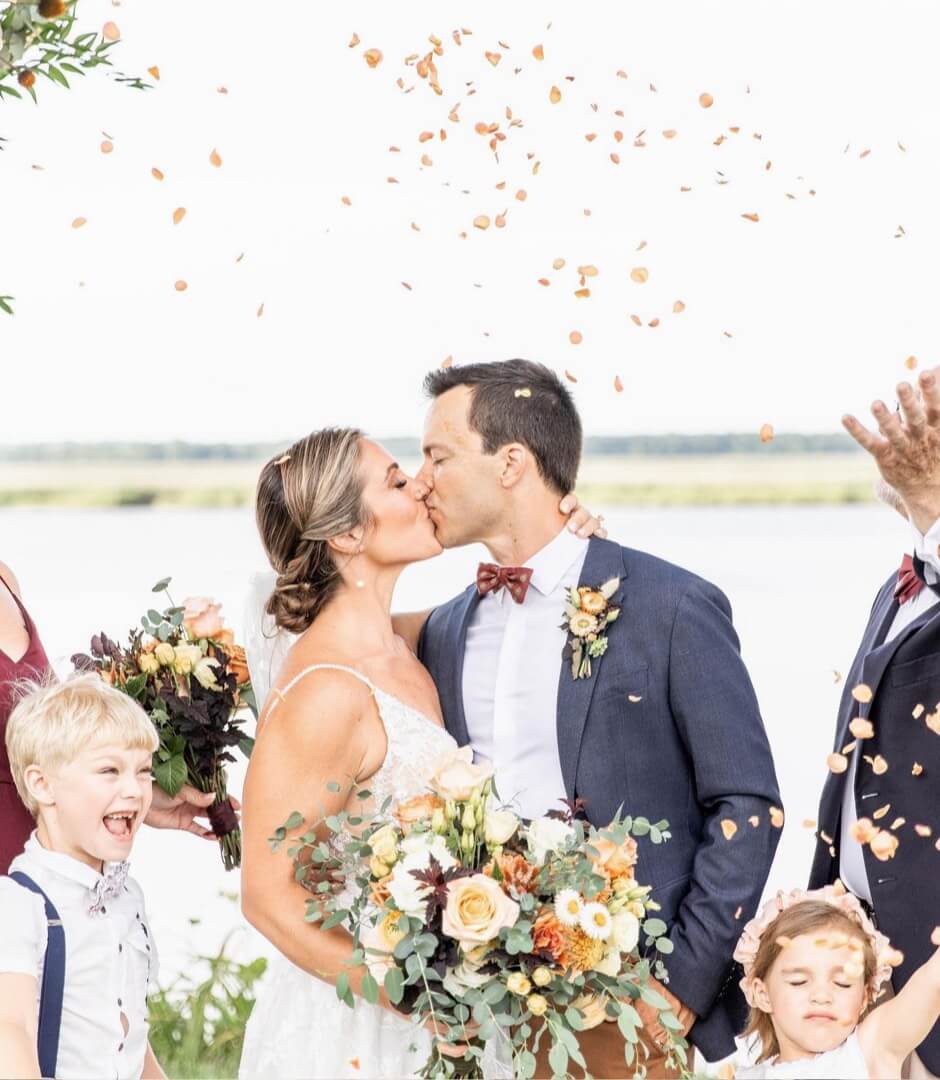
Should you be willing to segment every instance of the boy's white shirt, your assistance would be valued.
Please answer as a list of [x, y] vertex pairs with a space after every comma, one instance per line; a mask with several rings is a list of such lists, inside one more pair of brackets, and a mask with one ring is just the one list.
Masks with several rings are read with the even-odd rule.
[[[147, 1048], [147, 992], [155, 983], [158, 962], [140, 886], [128, 876], [116, 896], [105, 896], [100, 913], [92, 913], [104, 876], [71, 856], [43, 849], [34, 832], [10, 867], [31, 877], [57, 908], [65, 934], [66, 974], [56, 1076], [63, 1079], [105, 1076], [128, 1080], [141, 1077]], [[46, 916], [42, 899], [8, 877], [0, 877], [0, 973], [32, 974], [37, 980], [37, 1004], [47, 940]], [[129, 1022], [126, 1036], [121, 1021], [122, 1011]]]

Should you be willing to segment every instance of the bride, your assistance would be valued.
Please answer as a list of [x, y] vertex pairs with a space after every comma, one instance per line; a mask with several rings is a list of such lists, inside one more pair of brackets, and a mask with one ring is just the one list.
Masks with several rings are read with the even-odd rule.
[[[245, 916], [278, 949], [247, 1026], [240, 1077], [401, 1077], [416, 1074], [431, 1053], [433, 1033], [397, 1013], [382, 991], [377, 1005], [358, 999], [353, 1010], [336, 998], [336, 978], [345, 971], [357, 996], [366, 968], [350, 966], [353, 938], [340, 926], [327, 931], [303, 921], [309, 892], [294, 880], [290, 859], [269, 849], [268, 836], [296, 810], [308, 819], [364, 808], [356, 792], [369, 788], [369, 810], [392, 795], [396, 802], [424, 792], [436, 759], [457, 744], [444, 728], [435, 685], [412, 651], [424, 616], [390, 617], [393, 586], [406, 566], [442, 552], [424, 502], [428, 491], [402, 470], [382, 448], [353, 429], [326, 429], [307, 436], [264, 466], [258, 484], [256, 514], [262, 541], [277, 579], [248, 637], [249, 657], [262, 714], [243, 793], [242, 909]], [[463, 1050], [437, 1043], [443, 1052], [460, 1054]], [[581, 509], [576, 522], [592, 521]]]

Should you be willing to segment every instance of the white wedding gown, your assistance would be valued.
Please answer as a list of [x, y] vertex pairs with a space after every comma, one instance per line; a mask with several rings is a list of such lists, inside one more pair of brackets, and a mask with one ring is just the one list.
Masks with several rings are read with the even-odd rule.
[[[422, 1069], [431, 1052], [431, 1038], [426, 1029], [356, 996], [354, 1009], [338, 1000], [333, 985], [308, 974], [279, 953], [271, 962], [248, 1022], [239, 1072], [241, 1080], [271, 1080], [275, 1078], [408, 1077]], [[364, 676], [350, 668], [341, 668], [370, 687], [386, 731], [388, 748], [383, 764], [367, 783], [379, 807], [389, 795], [397, 802], [428, 791], [427, 781], [438, 758], [457, 744], [442, 727], [374, 685]], [[254, 619], [249, 615], [246, 643], [253, 685], [260, 708], [289, 644], [257, 615], [257, 605]], [[488, 1052], [484, 1068], [486, 1075], [505, 1075], [505, 1071]], [[284, 688], [283, 694], [311, 669], [340, 667], [324, 664], [310, 667]], [[297, 934], [319, 932], [312, 926], [298, 924]]]

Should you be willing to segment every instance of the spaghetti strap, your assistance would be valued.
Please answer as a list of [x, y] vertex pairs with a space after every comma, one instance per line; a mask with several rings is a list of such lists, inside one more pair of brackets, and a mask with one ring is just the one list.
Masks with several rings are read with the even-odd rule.
[[285, 698], [288, 692], [303, 678], [308, 674], [314, 671], [323, 669], [343, 671], [351, 675], [368, 686], [372, 694], [376, 693], [376, 688], [369, 679], [355, 669], [343, 665], [323, 663], [311, 665], [304, 669], [293, 678], [283, 690], [276, 687], [271, 688], [269, 700], [270, 705], [265, 707], [259, 720], [259, 724], [268, 719], [277, 707]]

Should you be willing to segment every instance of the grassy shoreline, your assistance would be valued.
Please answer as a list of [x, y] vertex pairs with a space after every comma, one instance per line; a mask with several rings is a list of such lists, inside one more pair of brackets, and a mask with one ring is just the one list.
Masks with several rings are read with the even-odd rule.
[[[587, 456], [581, 470], [577, 493], [586, 503], [601, 506], [711, 506], [859, 504], [872, 501], [874, 468], [866, 455], [810, 453], [772, 457], [743, 454], [713, 455]], [[0, 465], [0, 509], [38, 507], [85, 509], [161, 508], [226, 509], [251, 506], [260, 462], [171, 462], [21, 463]], [[419, 462], [403, 459], [403, 467], [414, 472]]]

